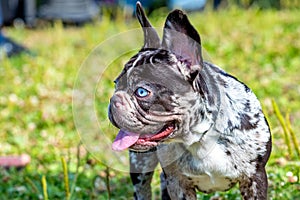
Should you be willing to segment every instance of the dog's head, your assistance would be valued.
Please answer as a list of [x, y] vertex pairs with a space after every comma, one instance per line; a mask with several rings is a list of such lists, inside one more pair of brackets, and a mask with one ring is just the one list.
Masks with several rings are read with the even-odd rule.
[[168, 15], [164, 27], [163, 37], [161, 42], [155, 30], [146, 17], [140, 3], [137, 3], [136, 10], [137, 17], [143, 29], [144, 37], [144, 44], [141, 50], [126, 63], [124, 69], [115, 81], [116, 87], [115, 92], [110, 101], [109, 110], [109, 116], [110, 120], [120, 131], [113, 144], [113, 150], [122, 150], [129, 148], [139, 151], [148, 150], [163, 142], [170, 142], [174, 141], [190, 143], [200, 139], [201, 135], [197, 135], [190, 130], [197, 122], [201, 105], [201, 92], [195, 81], [195, 80], [203, 66], [200, 37], [197, 32], [190, 23], [186, 15], [181, 10], [175, 10]]

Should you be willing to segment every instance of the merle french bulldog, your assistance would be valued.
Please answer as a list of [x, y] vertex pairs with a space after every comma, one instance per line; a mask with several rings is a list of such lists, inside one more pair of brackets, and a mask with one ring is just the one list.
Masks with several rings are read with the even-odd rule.
[[162, 167], [161, 180], [162, 199], [196, 199], [196, 190], [206, 193], [228, 190], [238, 183], [242, 197], [246, 199], [255, 199], [262, 200], [267, 199], [267, 191], [268, 185], [265, 167], [271, 151], [271, 134], [259, 102], [251, 90], [244, 84], [215, 65], [203, 60], [200, 37], [183, 12], [179, 10], [175, 10], [168, 15], [165, 24], [162, 42], [146, 17], [139, 1], [136, 7], [137, 18], [143, 28], [144, 38], [144, 45], [141, 50], [126, 63], [124, 69], [115, 81], [116, 85], [116, 90], [110, 101], [109, 110], [109, 117], [112, 124], [121, 129], [112, 145], [113, 150], [121, 151], [130, 148], [130, 168], [131, 178], [134, 185], [134, 199], [145, 200], [151, 199], [151, 181], [154, 169], [159, 162]]

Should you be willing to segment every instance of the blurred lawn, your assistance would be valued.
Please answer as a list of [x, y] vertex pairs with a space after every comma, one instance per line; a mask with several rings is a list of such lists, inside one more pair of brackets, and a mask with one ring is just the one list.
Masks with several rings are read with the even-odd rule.
[[[120, 15], [114, 22], [109, 21], [105, 16], [101, 21], [78, 28], [70, 27], [65, 29], [59, 21], [52, 26], [47, 24], [36, 30], [5, 28], [4, 33], [27, 47], [37, 55], [33, 57], [25, 55], [0, 61], [0, 155], [6, 155], [26, 153], [33, 157], [30, 165], [24, 169], [19, 171], [13, 169], [9, 170], [0, 169], [0, 199], [43, 199], [41, 176], [46, 175], [49, 199], [62, 199], [66, 197], [63, 179], [63, 169], [61, 163], [61, 155], [67, 160], [69, 171], [69, 180], [72, 193], [70, 199], [108, 199], [105, 183], [105, 179], [109, 177], [111, 199], [131, 199], [133, 191], [128, 174], [123, 173], [113, 170], [108, 171], [105, 166], [99, 163], [79, 144], [80, 140], [74, 125], [72, 113], [72, 92], [75, 79], [81, 64], [91, 51], [95, 47], [102, 41], [118, 33], [139, 27], [136, 21], [124, 21]], [[289, 154], [284, 140], [282, 128], [273, 111], [271, 99], [275, 99], [284, 116], [289, 112], [293, 130], [300, 138], [300, 78], [299, 74], [300, 60], [300, 25], [299, 10], [268, 11], [250, 10], [244, 11], [234, 9], [216, 12], [190, 13], [190, 19], [202, 36], [202, 43], [211, 60], [247, 84], [256, 93], [262, 104], [271, 125], [274, 145], [272, 155], [267, 167], [269, 178], [269, 199], [300, 199], [299, 167], [300, 163], [295, 149]], [[238, 190], [236, 188], [227, 193], [218, 193], [210, 195], [199, 194], [199, 198], [208, 199], [212, 196], [220, 196], [224, 199], [240, 199]], [[162, 27], [167, 12], [157, 12], [152, 15], [151, 20], [155, 26]], [[157, 172], [153, 181], [153, 195], [155, 199], [159, 199], [159, 172]], [[104, 114], [107, 109], [105, 102], [98, 107]], [[112, 51], [119, 46], [112, 47], [107, 51]], [[108, 80], [107, 87], [112, 85]], [[123, 66], [116, 66], [119, 70]], [[113, 80], [114, 76], [107, 79]]]

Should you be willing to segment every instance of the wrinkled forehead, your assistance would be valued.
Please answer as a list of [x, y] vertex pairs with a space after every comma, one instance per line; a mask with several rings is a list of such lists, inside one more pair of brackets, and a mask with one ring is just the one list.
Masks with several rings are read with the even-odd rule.
[[[127, 87], [133, 87], [141, 82], [144, 82], [152, 84], [158, 84], [170, 89], [175, 92], [180, 91], [182, 92], [190, 90], [190, 85], [184, 78], [181, 74], [178, 67], [181, 64], [174, 55], [164, 50], [150, 50], [148, 51], [140, 52], [129, 60], [124, 69], [122, 73], [117, 79], [117, 81], [121, 79], [126, 79]], [[121, 82], [125, 83], [124, 80]]]

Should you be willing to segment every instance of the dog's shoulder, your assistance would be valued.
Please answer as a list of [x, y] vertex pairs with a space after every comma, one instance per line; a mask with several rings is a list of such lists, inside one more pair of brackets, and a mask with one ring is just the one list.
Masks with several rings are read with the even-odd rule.
[[259, 101], [256, 96], [248, 86], [244, 83], [228, 73], [219, 67], [210, 63], [205, 63], [206, 65], [203, 70], [206, 77], [206, 81], [205, 85], [208, 85], [208, 87], [213, 88], [213, 94], [214, 98], [209, 99], [217, 99], [217, 102], [209, 103], [212, 108], [217, 109], [216, 117], [217, 115], [216, 123], [217, 127], [221, 128], [220, 131], [224, 133], [224, 129], [230, 129], [231, 132], [234, 129], [238, 129], [242, 131], [246, 130], [256, 129], [260, 125], [264, 124], [264, 128], [268, 126], [265, 120], [261, 105]]

